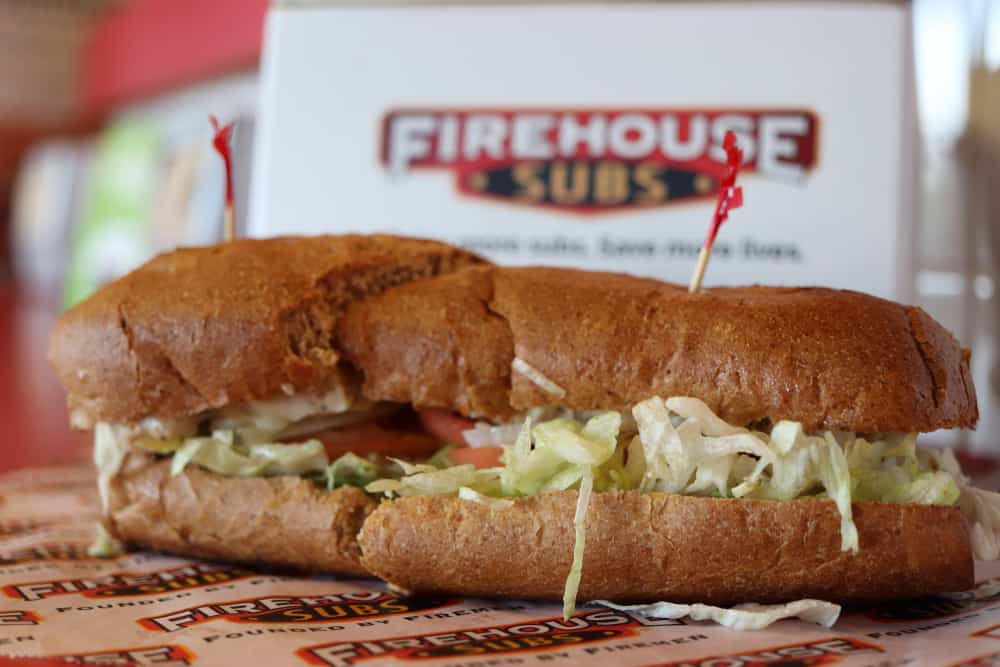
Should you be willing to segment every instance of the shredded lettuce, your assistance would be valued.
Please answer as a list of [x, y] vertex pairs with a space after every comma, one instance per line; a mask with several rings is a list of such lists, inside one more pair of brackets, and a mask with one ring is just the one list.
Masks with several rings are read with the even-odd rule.
[[970, 486], [971, 481], [963, 472], [953, 452], [949, 449], [944, 450], [928, 450], [920, 452], [937, 471], [951, 477], [959, 487], [958, 504], [970, 527], [970, 539], [974, 558], [980, 560], [1000, 560], [1000, 494]]
[[585, 530], [585, 520], [593, 488], [593, 478], [588, 470], [582, 479], [579, 490], [574, 517], [575, 538], [572, 565], [565, 582], [563, 601], [563, 616], [566, 621], [574, 613], [576, 600], [582, 573], [586, 537]]
[[856, 500], [878, 500], [887, 502], [952, 505], [959, 501], [960, 485], [966, 483], [959, 469], [957, 477], [952, 471], [941, 468], [935, 464], [938, 454], [930, 450], [926, 452], [918, 451], [915, 446], [916, 434], [908, 434], [904, 436], [893, 436], [877, 442], [870, 442], [863, 438], [849, 439], [845, 446], [848, 460], [851, 466], [853, 486], [852, 496]]
[[[705, 495], [731, 496], [733, 470], [742, 454], [758, 457], [762, 465], [772, 462], [775, 456], [765, 442], [748, 431], [727, 425], [712, 413], [701, 401], [691, 398], [673, 398], [666, 402], [656, 397], [637, 404], [633, 410], [645, 461], [645, 473], [639, 486], [640, 490]], [[670, 405], [684, 412], [675, 422]]]
[[636, 405], [633, 410], [643, 450], [645, 469], [639, 489], [676, 493], [787, 500], [824, 493], [835, 503], [841, 516], [842, 550], [857, 552], [859, 544], [851, 508], [854, 499], [931, 504], [955, 504], [959, 491], [951, 474], [934, 468], [916, 454], [915, 434], [882, 434], [869, 441], [847, 433], [806, 434], [798, 422], [780, 421], [767, 433], [732, 426], [719, 419], [701, 400], [687, 397], [666, 399], [653, 398]]
[[463, 436], [467, 444], [472, 447], [493, 446], [500, 446], [512, 443], [516, 438], [522, 427], [523, 420], [498, 425], [494, 425], [487, 422], [477, 422], [472, 429], [464, 430]]
[[[284, 475], [307, 475], [326, 472], [329, 462], [325, 449], [319, 440], [311, 440], [296, 444], [272, 443], [247, 444], [237, 443], [233, 431], [215, 431], [211, 437], [199, 437], [176, 441], [178, 448], [174, 450], [171, 465], [171, 475], [178, 476], [188, 464], [193, 463], [218, 474], [242, 477]], [[138, 448], [148, 448], [146, 440], [135, 443]], [[164, 454], [163, 441], [153, 451]]]
[[611, 457], [615, 449], [617, 434], [621, 421], [618, 413], [610, 412], [589, 419], [584, 426], [572, 419], [558, 419], [539, 424], [532, 429], [535, 451], [550, 451], [566, 463], [593, 466], [599, 465]]
[[1000, 593], [1000, 580], [994, 578], [981, 581], [972, 589], [965, 591], [957, 591], [937, 594], [938, 596], [946, 599], [963, 601], [974, 600], [994, 600]]
[[959, 504], [965, 516], [969, 519], [970, 529], [970, 536], [974, 558], [982, 560], [997, 560], [1000, 556], [1000, 494], [971, 487], [962, 488]]
[[654, 619], [678, 619], [686, 616], [695, 621], [710, 620], [729, 628], [742, 631], [762, 629], [779, 620], [796, 617], [802, 620], [830, 628], [836, 623], [841, 610], [840, 606], [830, 602], [812, 599], [805, 599], [778, 605], [742, 604], [728, 609], [701, 604], [678, 604], [665, 602], [637, 605], [620, 605], [601, 600], [594, 602], [619, 611], [635, 613]]
[[821, 445], [817, 450], [817, 469], [818, 475], [829, 497], [834, 501], [841, 516], [841, 550], [858, 553], [859, 543], [858, 531], [853, 521], [851, 501], [851, 477], [846, 458], [839, 444], [829, 431], [824, 434], [825, 449]]
[[348, 453], [341, 456], [324, 470], [326, 488], [330, 490], [345, 485], [358, 486], [362, 487], [378, 478], [378, 469], [376, 464], [352, 453]]
[[491, 497], [483, 494], [469, 487], [464, 486], [459, 488], [458, 493], [459, 498], [480, 503], [495, 509], [511, 509], [514, 505], [514, 501], [508, 499]]
[[556, 397], [561, 398], [566, 395], [566, 391], [536, 368], [529, 364], [521, 358], [515, 357], [512, 363], [511, 368], [513, 372], [520, 373], [526, 377], [543, 391]]
[[93, 558], [114, 558], [124, 554], [125, 550], [122, 544], [109, 533], [103, 523], [97, 523], [95, 531], [95, 539], [89, 546], [86, 553]]
[[[252, 438], [248, 442], [232, 430], [217, 430], [209, 437], [194, 437], [183, 439], [164, 439], [140, 438], [132, 443], [135, 448], [158, 454], [173, 454], [171, 465], [171, 474], [177, 477], [191, 462], [220, 475], [243, 477], [287, 475], [314, 476], [318, 474], [324, 479], [328, 479], [330, 463], [323, 444], [315, 439], [296, 444], [257, 442]], [[346, 474], [348, 466], [360, 471], [359, 466], [349, 459], [340, 464], [336, 471]]]
[[271, 438], [296, 422], [321, 415], [339, 415], [347, 412], [360, 403], [355, 396], [356, 388], [339, 382], [325, 394], [299, 394], [292, 391], [288, 395], [265, 401], [256, 401], [221, 409], [211, 425], [219, 430], [258, 431]]
[[374, 494], [384, 494], [390, 497], [397, 496], [430, 495], [457, 495], [462, 487], [467, 487], [485, 495], [494, 496], [500, 495], [499, 473], [496, 469], [478, 470], [472, 465], [464, 464], [441, 469], [425, 464], [411, 464], [404, 461], [392, 459], [403, 468], [404, 475], [399, 479], [380, 479], [366, 485], [364, 490]]
[[440, 469], [452, 466], [454, 463], [450, 456], [450, 451], [454, 449], [454, 445], [446, 445], [436, 451], [426, 462], [427, 464]]
[[183, 446], [184, 439], [176, 437], [166, 438], [158, 438], [147, 436], [141, 436], [134, 441], [134, 447], [154, 454], [167, 455], [172, 454]]
[[425, 462], [426, 463], [412, 463], [403, 459], [392, 457], [388, 457], [388, 459], [398, 466], [404, 475], [411, 475], [428, 472], [433, 472], [439, 469], [438, 467]]
[[93, 460], [98, 473], [98, 491], [103, 513], [108, 513], [110, 487], [111, 481], [119, 472], [128, 452], [128, 437], [126, 432], [120, 427], [105, 423], [98, 423], [95, 428], [94, 435], [94, 443]]
[[623, 489], [635, 489], [639, 487], [646, 473], [646, 467], [642, 442], [640, 436], [634, 436], [629, 443], [626, 449], [619, 448], [624, 459], [624, 464], [620, 471], [621, 477], [621, 484]]
[[746, 433], [747, 429], [731, 425], [720, 418], [702, 401], [696, 398], [688, 397], [672, 397], [663, 401], [666, 408], [684, 419], [693, 419], [699, 423], [702, 433], [706, 436], [714, 437]]
[[568, 489], [579, 483], [589, 469], [601, 466], [615, 455], [618, 431], [621, 425], [621, 415], [616, 412], [603, 412], [595, 415], [582, 424], [575, 419], [562, 417], [535, 425], [530, 417], [526, 419], [513, 446], [505, 446], [502, 461], [501, 484], [503, 496], [534, 495], [541, 492]]

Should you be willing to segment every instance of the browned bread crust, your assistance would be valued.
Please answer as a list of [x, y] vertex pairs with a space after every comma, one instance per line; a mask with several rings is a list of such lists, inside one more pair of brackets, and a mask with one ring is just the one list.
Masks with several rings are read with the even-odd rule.
[[367, 571], [360, 563], [360, 550], [355, 538], [364, 521], [377, 502], [356, 487], [341, 487], [330, 492], [307, 480], [291, 476], [267, 478], [228, 478], [190, 466], [175, 478], [170, 476], [170, 460], [158, 461], [146, 454], [130, 454], [120, 475], [112, 481], [105, 524], [114, 537], [135, 546], [182, 555], [351, 575], [368, 575]]
[[[703, 498], [631, 491], [593, 494], [586, 522], [586, 548], [578, 599], [630, 602], [661, 600], [728, 605], [751, 601], [764, 603], [814, 598], [845, 602], [882, 601], [971, 588], [974, 582], [968, 532], [958, 507], [854, 503], [854, 519], [860, 534], [860, 552], [855, 556], [840, 550], [840, 517], [832, 501], [800, 500], [786, 502]], [[513, 508], [496, 510], [482, 504], [449, 497], [409, 497], [383, 503], [370, 515], [359, 534], [363, 564], [376, 575], [407, 591], [560, 600], [573, 557], [575, 490], [516, 500]]]
[[331, 346], [336, 321], [349, 303], [414, 279], [445, 273], [483, 260], [467, 252], [436, 242], [389, 236], [347, 235], [256, 240], [244, 239], [209, 247], [183, 249], [161, 255], [137, 270], [108, 285], [61, 317], [50, 339], [49, 357], [68, 392], [68, 404], [89, 420], [128, 423], [150, 416], [167, 417], [190, 415], [210, 408], [279, 396], [284, 390], [306, 392], [327, 388], [339, 376], [338, 351]]
[[[347, 359], [364, 373], [364, 393], [370, 398], [453, 409], [466, 414], [502, 418], [517, 410], [546, 404], [582, 409], [626, 409], [651, 396], [696, 396], [724, 419], [737, 424], [784, 419], [800, 421], [807, 430], [833, 429], [859, 432], [918, 431], [975, 426], [979, 415], [967, 356], [952, 335], [923, 311], [855, 292], [818, 288], [743, 287], [711, 290], [692, 295], [679, 286], [629, 276], [566, 269], [479, 267], [456, 274], [411, 283], [351, 306], [339, 326], [339, 344]], [[565, 390], [565, 395], [547, 393], [522, 373], [508, 371], [516, 355]]]
[[391, 297], [356, 303], [342, 318], [338, 343], [345, 356], [364, 370], [364, 394], [384, 400], [413, 404], [418, 407], [445, 407], [471, 416], [504, 417], [511, 415], [511, 364], [514, 358], [512, 336], [507, 322], [490, 310], [493, 294], [492, 274], [476, 267], [444, 276], [439, 280], [418, 281], [392, 290]]

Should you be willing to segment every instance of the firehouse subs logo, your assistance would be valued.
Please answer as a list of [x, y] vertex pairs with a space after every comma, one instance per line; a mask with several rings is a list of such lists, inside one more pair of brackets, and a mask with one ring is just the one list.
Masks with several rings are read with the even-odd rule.
[[715, 197], [727, 161], [721, 144], [728, 129], [734, 131], [744, 152], [744, 171], [796, 183], [816, 164], [818, 149], [818, 120], [812, 112], [799, 109], [749, 110], [702, 110], [634, 109], [627, 110], [545, 109], [501, 110], [413, 108], [387, 111], [382, 121], [381, 162], [394, 176], [401, 177], [415, 169], [449, 169], [455, 172], [457, 190], [463, 194], [520, 204], [553, 207], [580, 213], [596, 213], [632, 207], [645, 207]]
[[295, 653], [309, 664], [345, 667], [370, 659], [391, 657], [402, 660], [415, 661], [442, 658], [545, 651], [637, 636], [642, 624], [625, 614], [613, 611], [594, 611], [575, 615], [569, 619], [555, 618], [535, 620], [502, 626], [467, 629], [438, 634], [420, 635], [362, 642], [337, 642], [302, 648]]
[[190, 665], [196, 656], [186, 647], [179, 645], [156, 646], [114, 649], [91, 653], [62, 655], [55, 657], [69, 664], [94, 665]]
[[212, 585], [244, 578], [254, 575], [252, 571], [240, 568], [207, 564], [194, 564], [187, 566], [141, 574], [121, 573], [87, 579], [46, 581], [7, 585], [2, 590], [9, 597], [30, 601], [34, 601], [59, 595], [78, 594], [91, 598], [138, 596], [157, 594]]
[[852, 638], [843, 637], [826, 639], [754, 650], [736, 654], [708, 657], [668, 663], [659, 663], [651, 667], [741, 667], [760, 667], [778, 665], [803, 667], [834, 664], [842, 661], [844, 657], [861, 653], [884, 652], [881, 647]]
[[160, 616], [138, 619], [137, 623], [150, 630], [164, 632], [174, 632], [190, 626], [217, 620], [224, 620], [237, 623], [321, 623], [336, 620], [341, 622], [368, 619], [439, 608], [455, 604], [458, 600], [433, 598], [405, 598], [393, 594], [374, 591], [361, 592], [313, 597], [267, 597], [246, 599], [188, 608]]
[[30, 611], [10, 610], [12, 611], [0, 611], [0, 627], [13, 626], [20, 626], [37, 625], [42, 621], [42, 617], [35, 613]]

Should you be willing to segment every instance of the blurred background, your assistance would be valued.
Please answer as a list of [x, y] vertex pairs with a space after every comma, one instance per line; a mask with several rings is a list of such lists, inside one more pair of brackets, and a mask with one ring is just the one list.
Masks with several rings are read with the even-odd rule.
[[[79, 457], [78, 438], [66, 430], [60, 391], [44, 359], [45, 341], [55, 315], [103, 282], [135, 267], [154, 253], [180, 245], [212, 243], [220, 239], [224, 171], [210, 144], [209, 112], [237, 122], [235, 181], [239, 228], [245, 231], [254, 149], [261, 95], [260, 65], [268, 0], [0, 0], [0, 422], [13, 445], [0, 454], [0, 468]], [[906, 237], [899, 240], [904, 272], [898, 293], [926, 309], [972, 349], [983, 423], [975, 434], [941, 433], [938, 439], [980, 456], [1000, 455], [1000, 365], [996, 347], [1000, 328], [996, 280], [1000, 277], [1000, 0], [916, 0], [898, 5], [908, 24], [903, 38], [910, 66], [902, 69], [901, 89], [911, 91], [901, 117], [916, 120], [916, 132], [903, 134], [903, 153], [912, 164], [913, 178], [902, 178]], [[862, 68], [871, 54], [848, 49], [842, 56]]]

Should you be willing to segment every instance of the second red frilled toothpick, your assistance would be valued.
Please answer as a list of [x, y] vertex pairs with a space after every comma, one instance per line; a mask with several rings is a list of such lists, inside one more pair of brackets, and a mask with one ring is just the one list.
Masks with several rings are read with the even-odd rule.
[[743, 203], [742, 188], [735, 185], [737, 175], [742, 164], [743, 152], [738, 146], [735, 134], [731, 131], [727, 131], [723, 143], [723, 147], [726, 153], [727, 161], [725, 172], [721, 180], [719, 194], [711, 225], [699, 255], [697, 264], [689, 285], [689, 292], [694, 293], [699, 291], [718, 231], [722, 224], [728, 217], [729, 211], [740, 207]]

